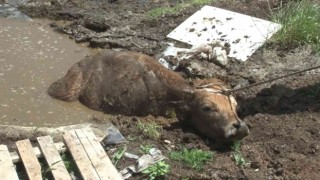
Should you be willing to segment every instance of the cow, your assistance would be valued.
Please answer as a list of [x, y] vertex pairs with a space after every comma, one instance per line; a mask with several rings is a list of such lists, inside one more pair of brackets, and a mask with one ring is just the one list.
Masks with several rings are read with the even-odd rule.
[[240, 119], [237, 115], [235, 98], [225, 93], [226, 85], [221, 81], [217, 79], [213, 79], [197, 80], [192, 83], [185, 79], [178, 73], [165, 68], [157, 61], [150, 56], [134, 52], [126, 51], [114, 51], [108, 50], [93, 56], [87, 57], [74, 65], [70, 68], [65, 76], [52, 84], [48, 89], [48, 94], [54, 98], [65, 101], [74, 101], [78, 100], [89, 108], [111, 114], [120, 114], [129, 116], [164, 115], [170, 106], [174, 105], [179, 121], [191, 124], [201, 133], [208, 138], [223, 141], [231, 141], [240, 140], [249, 134], [249, 130], [245, 122]]

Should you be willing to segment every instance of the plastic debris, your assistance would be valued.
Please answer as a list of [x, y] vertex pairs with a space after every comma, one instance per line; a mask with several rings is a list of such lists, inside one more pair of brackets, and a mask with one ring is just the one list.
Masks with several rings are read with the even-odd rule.
[[175, 70], [174, 69], [178, 66], [176, 65], [172, 65], [168, 63], [167, 59], [174, 58], [178, 61], [178, 63], [183, 60], [187, 60], [196, 59], [204, 60], [215, 63], [219, 65], [224, 66], [228, 64], [228, 58], [227, 56], [230, 50], [230, 45], [226, 43], [224, 43], [220, 41], [215, 41], [209, 44], [202, 44], [194, 46], [190, 49], [182, 48], [178, 48], [171, 45], [163, 52], [163, 56], [159, 60], [159, 62], [167, 68]]
[[[217, 40], [231, 44], [231, 50], [228, 56], [244, 61], [256, 51], [261, 45], [281, 28], [280, 24], [275, 23], [261, 19], [246, 15], [210, 6], [204, 6], [203, 8], [195, 13], [170, 33], [166, 37], [195, 46], [199, 46], [199, 44], [205, 44]], [[219, 59], [224, 58], [222, 57], [224, 56], [216, 58]], [[219, 49], [215, 50], [219, 53]]]
[[126, 152], [125, 151], [124, 155], [126, 158], [135, 159], [139, 159], [139, 155], [138, 157], [137, 155]]
[[133, 175], [133, 174], [138, 173], [146, 169], [150, 166], [166, 158], [167, 157], [163, 156], [160, 150], [156, 148], [152, 148], [149, 150], [149, 154], [146, 154], [142, 156], [137, 160], [135, 165], [131, 165], [127, 167], [120, 171], [121, 174], [124, 179], [127, 179]]
[[115, 126], [111, 124], [108, 128], [107, 126], [106, 133], [107, 135], [105, 136], [101, 142], [106, 146], [111, 145], [119, 144], [122, 143], [127, 142], [123, 135], [120, 132]]
[[0, 17], [1, 17], [9, 19], [15, 19], [31, 21], [33, 20], [28, 16], [23, 13], [16, 8], [8, 4], [1, 4], [0, 2]]

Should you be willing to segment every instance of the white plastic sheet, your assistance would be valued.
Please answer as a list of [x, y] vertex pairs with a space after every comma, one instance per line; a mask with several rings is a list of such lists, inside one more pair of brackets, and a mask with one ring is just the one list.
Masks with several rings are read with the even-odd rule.
[[200, 44], [209, 43], [215, 40], [220, 40], [224, 42], [228, 42], [231, 46], [231, 50], [229, 56], [244, 61], [249, 57], [275, 33], [281, 28], [281, 25], [279, 24], [234, 12], [210, 6], [204, 6], [203, 8], [195, 13], [170, 33], [167, 37], [195, 46]]

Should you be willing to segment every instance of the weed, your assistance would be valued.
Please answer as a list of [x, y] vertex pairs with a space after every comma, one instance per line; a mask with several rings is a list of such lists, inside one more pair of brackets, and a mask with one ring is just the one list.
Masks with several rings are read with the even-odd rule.
[[62, 161], [63, 161], [67, 170], [70, 174], [73, 174], [77, 176], [79, 175], [80, 177], [80, 173], [75, 162], [74, 163], [73, 159], [69, 153], [64, 153], [60, 156], [62, 157]]
[[318, 53], [320, 52], [320, 5], [309, 0], [304, 0], [300, 1], [289, 1], [286, 6], [281, 8], [278, 12], [271, 12], [271, 19], [276, 22], [282, 24], [282, 29], [273, 37], [271, 41], [275, 41], [275, 42], [285, 46], [285, 47], [292, 48], [302, 45], [308, 44], [312, 46], [314, 50]]
[[216, 0], [187, 0], [186, 2], [182, 1], [183, 2], [179, 3], [172, 7], [158, 7], [147, 12], [147, 16], [153, 18], [155, 18], [166, 15], [170, 15], [177, 14], [182, 10], [190, 6], [198, 6], [202, 5], [209, 4], [215, 1]]
[[237, 166], [243, 166], [247, 164], [245, 159], [244, 158], [241, 154], [242, 153], [235, 153], [232, 155], [234, 160], [235, 161]]
[[143, 154], [148, 154], [150, 150], [150, 149], [154, 148], [154, 145], [151, 145], [149, 144], [144, 146], [142, 145], [141, 144], [140, 148], [139, 152]]
[[241, 142], [240, 141], [236, 141], [232, 146], [233, 147], [231, 147], [233, 151], [238, 152], [240, 152]]
[[233, 159], [235, 162], [237, 166], [243, 166], [247, 164], [246, 160], [245, 160], [240, 151], [241, 144], [240, 141], [238, 141], [234, 143], [232, 147], [231, 147], [234, 152], [232, 155]]
[[211, 3], [215, 1], [216, 0], [191, 0], [190, 4], [195, 5], [206, 5]]
[[148, 137], [153, 138], [151, 139], [156, 139], [160, 138], [162, 131], [162, 127], [153, 122], [145, 123], [140, 122], [142, 121], [138, 121], [137, 127], [142, 133]]
[[122, 147], [117, 150], [119, 151], [115, 151], [117, 152], [112, 156], [112, 163], [116, 166], [120, 159], [122, 159], [123, 156], [126, 150], [126, 147]]
[[169, 108], [166, 112], [165, 116], [169, 118], [176, 118], [177, 116], [174, 108]]
[[146, 174], [150, 174], [149, 175], [150, 180], [153, 180], [157, 177], [163, 176], [167, 174], [168, 173], [170, 169], [170, 165], [163, 161], [160, 161], [155, 164], [142, 171], [142, 173]]
[[152, 18], [156, 18], [164, 15], [168, 15], [177, 14], [182, 8], [183, 10], [184, 4], [182, 3], [180, 4], [179, 4], [173, 7], [159, 7], [151, 10], [147, 12], [147, 16]]
[[184, 162], [187, 165], [197, 170], [201, 170], [204, 167], [205, 163], [213, 157], [213, 153], [209, 151], [204, 151], [200, 149], [191, 149], [189, 150], [185, 148], [181, 151], [179, 151], [171, 152], [169, 155], [170, 158], [176, 160]]
[[138, 137], [133, 135], [128, 135], [127, 139], [130, 141], [134, 141], [138, 139]]
[[51, 171], [54, 169], [50, 167], [49, 167], [45, 160], [42, 158], [40, 158], [39, 161], [39, 163], [41, 167], [41, 174], [44, 180], [48, 180], [48, 179], [52, 178], [52, 176]]

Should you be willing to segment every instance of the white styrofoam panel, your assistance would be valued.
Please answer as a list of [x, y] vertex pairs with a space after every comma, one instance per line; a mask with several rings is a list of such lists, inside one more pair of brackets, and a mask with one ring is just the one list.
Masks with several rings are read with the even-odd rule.
[[215, 40], [219, 40], [230, 43], [231, 49], [229, 56], [244, 61], [249, 57], [268, 39], [281, 28], [281, 25], [279, 24], [249, 16], [218, 8], [210, 6], [204, 6], [203, 8], [195, 13], [170, 33], [166, 37], [192, 45], [197, 45], [205, 43], [209, 43]]

